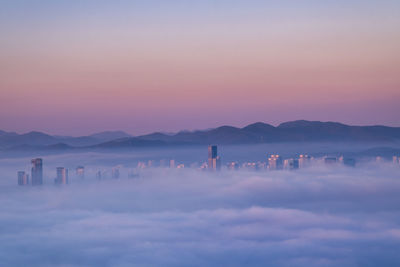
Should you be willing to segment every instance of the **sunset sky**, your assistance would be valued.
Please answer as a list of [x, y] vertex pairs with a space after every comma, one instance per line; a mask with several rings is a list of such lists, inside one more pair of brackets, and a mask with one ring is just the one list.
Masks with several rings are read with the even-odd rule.
[[271, 1], [244, 0], [160, 1], [38, 1], [0, 0], [0, 129], [22, 133], [34, 130], [63, 135], [82, 135], [105, 130], [123, 130], [132, 134], [141, 134], [156, 131], [176, 131], [184, 129], [201, 129], [225, 125], [243, 126], [258, 121], [276, 125], [284, 121], [299, 119], [333, 121], [359, 125], [381, 124], [400, 127], [400, 1], [337, 0]]

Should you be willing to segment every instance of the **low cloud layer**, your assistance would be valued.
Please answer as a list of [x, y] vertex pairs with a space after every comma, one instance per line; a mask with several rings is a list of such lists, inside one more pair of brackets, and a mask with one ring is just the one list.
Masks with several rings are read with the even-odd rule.
[[[18, 187], [15, 182], [5, 177], [0, 188], [0, 266], [235, 266], [395, 266], [400, 264], [400, 167], [389, 165], [375, 166], [354, 168], [317, 166], [292, 172], [288, 171], [256, 172], [243, 171], [223, 171], [219, 173], [211, 173], [188, 169], [153, 169], [143, 170], [139, 178], [129, 179], [122, 175], [120, 179], [95, 180], [88, 167], [88, 175], [82, 183], [71, 176], [71, 184], [66, 186], [55, 186], [49, 183], [41, 187]], [[15, 162], [2, 160], [2, 175], [6, 176], [21, 160]]]

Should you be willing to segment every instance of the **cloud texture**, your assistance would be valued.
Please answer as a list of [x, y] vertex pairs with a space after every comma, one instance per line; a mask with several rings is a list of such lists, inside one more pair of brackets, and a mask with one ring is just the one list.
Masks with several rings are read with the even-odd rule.
[[[400, 167], [387, 165], [361, 168], [328, 168], [319, 166], [294, 172], [282, 171], [268, 172], [226, 171], [211, 174], [194, 170], [150, 169], [143, 171], [139, 179], [127, 179], [124, 175], [118, 180], [97, 181], [88, 173], [85, 182], [79, 182], [71, 176], [72, 184], [60, 188], [49, 184], [42, 187], [18, 187], [14, 184], [3, 181], [0, 190], [0, 266], [234, 266], [394, 266], [400, 264], [400, 193]], [[1, 172], [5, 172], [6, 168], [3, 159]]]

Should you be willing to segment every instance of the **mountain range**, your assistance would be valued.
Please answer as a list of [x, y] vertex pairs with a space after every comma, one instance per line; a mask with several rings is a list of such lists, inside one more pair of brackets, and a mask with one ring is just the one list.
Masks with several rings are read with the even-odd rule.
[[113, 131], [97, 133], [92, 135], [78, 137], [58, 136], [54, 136], [39, 132], [31, 132], [23, 134], [19, 134], [11, 132], [0, 131], [0, 148], [10, 150], [16, 149], [20, 150], [31, 149], [62, 149], [85, 148], [114, 148], [183, 145], [228, 144], [250, 144], [265, 143], [288, 142], [396, 142], [400, 141], [400, 127], [376, 126], [353, 126], [335, 122], [326, 122], [299, 120], [297, 121], [285, 122], [276, 127], [266, 123], [258, 122], [241, 128], [230, 126], [223, 126], [213, 129], [193, 131], [184, 131], [173, 134], [168, 134], [157, 132], [151, 134], [138, 136], [133, 136], [121, 131]]
[[86, 136], [76, 137], [51, 135], [40, 132], [34, 131], [23, 134], [18, 134], [14, 132], [8, 132], [0, 130], [0, 148], [5, 149], [9, 149], [16, 148], [20, 149], [45, 148], [50, 148], [54, 149], [59, 148], [78, 147], [82, 147], [91, 146], [122, 138], [127, 138], [132, 136], [124, 132], [120, 131], [107, 131], [94, 134]]

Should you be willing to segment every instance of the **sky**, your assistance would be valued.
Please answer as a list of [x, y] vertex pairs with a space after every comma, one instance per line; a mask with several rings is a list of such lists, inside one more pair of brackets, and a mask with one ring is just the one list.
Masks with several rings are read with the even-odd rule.
[[191, 1], [100, 1], [0, 0], [0, 129], [22, 133], [34, 130], [58, 135], [83, 135], [106, 130], [123, 130], [132, 134], [142, 134], [157, 131], [171, 132], [186, 129], [203, 129], [225, 125], [242, 126], [259, 121], [276, 125], [282, 122], [299, 119], [333, 121], [359, 125], [381, 124], [399, 127], [400, 73], [400, 2], [387, 0], [377, 1], [346, 0], [264, 1], [251, 0]]
[[[342, 166], [328, 167], [317, 163], [308, 168], [291, 171], [223, 171], [216, 173], [200, 171], [193, 169], [143, 169], [139, 178], [127, 179], [127, 171], [134, 166], [133, 162], [121, 165], [121, 179], [110, 179], [111, 161], [122, 160], [122, 153], [85, 153], [50, 155], [43, 157], [44, 175], [44, 185], [40, 187], [17, 187], [16, 182], [16, 170], [29, 170], [30, 157], [0, 159], [0, 256], [0, 266], [224, 266], [398, 266], [400, 261], [400, 213], [399, 208], [400, 194], [399, 164], [360, 162], [354, 169]], [[53, 181], [56, 172], [56, 167], [61, 165], [70, 168], [70, 185], [54, 186]], [[74, 174], [73, 166], [85, 165], [85, 179], [80, 181]], [[108, 172], [102, 181], [95, 180], [95, 172], [100, 169]]]

